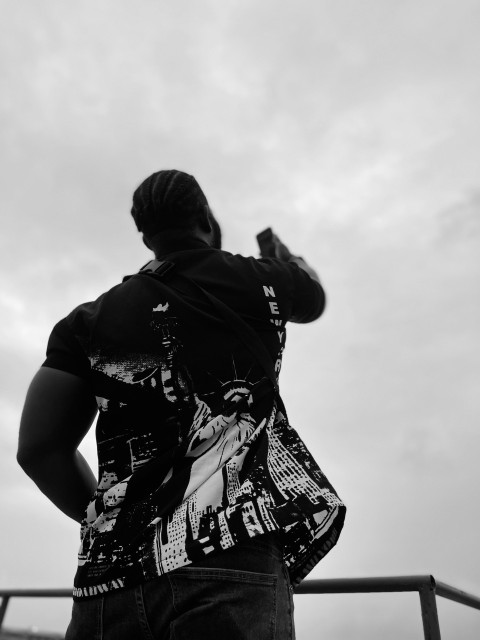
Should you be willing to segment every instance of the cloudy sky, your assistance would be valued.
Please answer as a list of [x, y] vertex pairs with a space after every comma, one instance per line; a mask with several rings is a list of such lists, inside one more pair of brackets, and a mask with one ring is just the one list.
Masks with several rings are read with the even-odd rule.
[[[181, 0], [162, 2], [150, 0], [76, 0], [0, 0], [0, 163], [2, 232], [0, 236], [0, 463], [0, 587], [70, 587], [78, 542], [77, 526], [55, 511], [16, 466], [15, 455], [19, 417], [28, 382], [42, 361], [51, 326], [80, 302], [92, 299], [150, 259], [129, 216], [132, 191], [143, 178], [159, 168], [179, 168], [196, 175], [223, 227], [226, 250], [256, 255], [255, 234], [270, 224], [293, 250], [310, 261], [320, 273], [329, 297], [326, 316], [306, 327], [291, 326], [280, 386], [292, 421], [347, 504], [347, 521], [340, 543], [314, 571], [312, 578], [427, 573], [480, 596], [479, 534], [480, 286], [480, 3], [476, 0]], [[298, 638], [345, 639], [423, 638], [418, 597], [411, 595], [296, 597]], [[12, 602], [6, 624], [62, 629], [68, 618], [68, 603]], [[480, 614], [441, 600], [438, 608], [445, 638], [474, 640], [480, 628]], [[95, 446], [90, 434], [82, 448], [95, 466]]]

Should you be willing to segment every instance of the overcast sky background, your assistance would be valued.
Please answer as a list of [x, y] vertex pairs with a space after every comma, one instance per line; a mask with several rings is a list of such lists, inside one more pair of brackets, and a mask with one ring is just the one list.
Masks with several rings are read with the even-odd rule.
[[[0, 263], [0, 514], [0, 587], [70, 587], [76, 563], [78, 527], [54, 509], [15, 465], [18, 419], [28, 383], [43, 359], [47, 338], [54, 323], [81, 302], [94, 298], [150, 259], [129, 216], [131, 193], [142, 179], [159, 168], [178, 168], [196, 175], [224, 229], [225, 250], [257, 256], [255, 234], [270, 224], [292, 249], [317, 267], [329, 296], [326, 315], [312, 325], [290, 328], [281, 383], [290, 418], [348, 507], [345, 529], [337, 546], [310, 577], [429, 574], [480, 596], [479, 536], [480, 296], [480, 3], [476, 0], [183, 0], [173, 2], [116, 0], [63, 2], [59, 0], [0, 0], [0, 201], [2, 220]], [[349, 640], [419, 639], [423, 637], [417, 595], [297, 596], [297, 639]], [[69, 602], [11, 602], [6, 625], [63, 629], [68, 619]], [[438, 606], [444, 639], [478, 639], [480, 613], [442, 600]], [[82, 446], [91, 463], [96, 463], [92, 436]]]

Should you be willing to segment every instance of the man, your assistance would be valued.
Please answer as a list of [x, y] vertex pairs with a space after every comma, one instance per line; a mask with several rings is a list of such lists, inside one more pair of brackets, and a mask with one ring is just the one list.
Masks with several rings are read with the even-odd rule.
[[[157, 259], [95, 300], [78, 307], [54, 327], [48, 344], [47, 358], [29, 387], [21, 422], [17, 460], [52, 502], [81, 525], [81, 544], [75, 581], [73, 613], [66, 640], [154, 638], [293, 639], [293, 589], [335, 543], [343, 525], [344, 506], [289, 423], [276, 386], [285, 342], [285, 322], [311, 322], [322, 314], [326, 298], [315, 271], [272, 236], [269, 247], [276, 257], [257, 260], [221, 251], [221, 230], [196, 179], [182, 171], [170, 170], [153, 173], [134, 192], [132, 215], [146, 245]], [[98, 481], [77, 449], [97, 414]]]

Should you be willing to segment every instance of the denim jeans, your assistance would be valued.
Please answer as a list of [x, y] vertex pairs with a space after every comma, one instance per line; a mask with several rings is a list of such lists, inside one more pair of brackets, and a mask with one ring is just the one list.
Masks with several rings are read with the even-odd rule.
[[72, 617], [65, 640], [218, 640], [295, 640], [292, 591], [280, 550], [273, 535], [267, 534], [185, 567], [180, 568], [139, 586], [74, 603]]

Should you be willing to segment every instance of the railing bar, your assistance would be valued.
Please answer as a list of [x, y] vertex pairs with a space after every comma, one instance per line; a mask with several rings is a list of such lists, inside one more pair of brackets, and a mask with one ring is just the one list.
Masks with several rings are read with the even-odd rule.
[[435, 590], [433, 586], [432, 587], [424, 586], [419, 591], [423, 626], [424, 630], [424, 636], [425, 640], [441, 640], [440, 630], [436, 602]]
[[0, 630], [1, 630], [6, 612], [9, 602], [10, 597], [9, 595], [5, 595], [2, 597], [2, 601], [0, 605]]
[[353, 593], [386, 592], [419, 591], [422, 587], [434, 588], [435, 582], [431, 575], [420, 575], [416, 576], [364, 578], [314, 579], [307, 580], [302, 583], [295, 589], [295, 593], [302, 594], [311, 593]]
[[437, 581], [436, 584], [436, 593], [440, 596], [455, 601], [459, 603], [473, 608], [480, 609], [480, 598], [472, 595], [442, 582]]
[[72, 597], [72, 589], [0, 589], [0, 597], [4, 597], [8, 596], [15, 597], [52, 597], [56, 598], [61, 597]]

